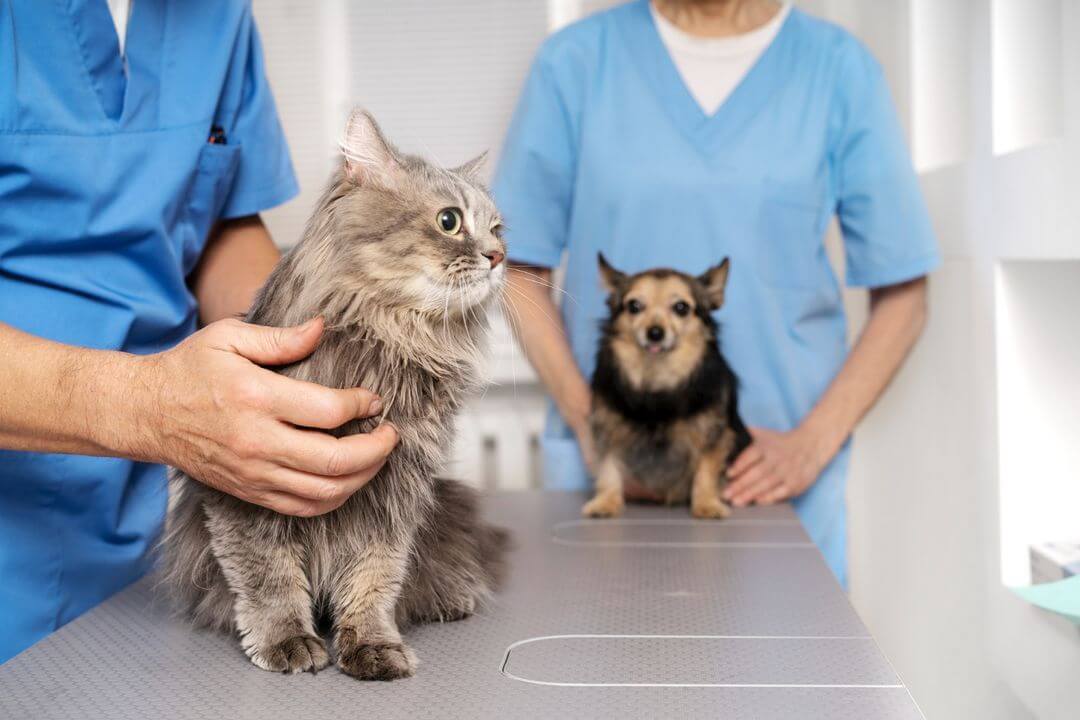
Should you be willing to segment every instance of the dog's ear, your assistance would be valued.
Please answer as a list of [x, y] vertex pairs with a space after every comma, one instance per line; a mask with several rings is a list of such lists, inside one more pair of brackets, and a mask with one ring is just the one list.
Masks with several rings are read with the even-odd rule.
[[726, 285], [729, 273], [730, 264], [729, 259], [725, 257], [718, 265], [712, 267], [698, 277], [698, 281], [703, 287], [710, 305], [710, 310], [717, 310], [723, 305]]
[[605, 290], [614, 295], [620, 295], [624, 290], [628, 276], [610, 265], [602, 253], [598, 253], [597, 258], [601, 283]]

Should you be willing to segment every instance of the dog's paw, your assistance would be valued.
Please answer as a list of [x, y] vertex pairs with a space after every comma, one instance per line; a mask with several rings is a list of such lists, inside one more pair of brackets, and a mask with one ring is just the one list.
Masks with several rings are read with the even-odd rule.
[[695, 518], [710, 519], [722, 519], [728, 517], [731, 513], [730, 507], [722, 501], [717, 499], [712, 499], [692, 504], [691, 513]]
[[624, 501], [621, 497], [612, 495], [595, 497], [584, 505], [582, 509], [582, 514], [587, 517], [598, 518], [607, 518], [620, 516], [623, 512], [625, 505]]
[[329, 664], [329, 658], [325, 644], [321, 638], [306, 634], [291, 637], [263, 648], [254, 647], [249, 650], [249, 656], [253, 664], [265, 670], [292, 674], [307, 671], [316, 672]]
[[388, 644], [361, 644], [345, 649], [337, 658], [337, 666], [347, 674], [361, 680], [373, 680], [386, 681], [409, 677], [413, 675], [416, 662], [415, 656], [410, 649], [400, 643]]

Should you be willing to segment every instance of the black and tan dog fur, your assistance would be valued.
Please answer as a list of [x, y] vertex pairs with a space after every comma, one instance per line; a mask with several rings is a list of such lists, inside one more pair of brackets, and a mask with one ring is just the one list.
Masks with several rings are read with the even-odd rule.
[[692, 515], [702, 518], [725, 518], [731, 511], [721, 498], [729, 462], [750, 443], [750, 436], [737, 411], [737, 379], [721, 354], [718, 342], [718, 327], [711, 313], [722, 305], [730, 264], [727, 259], [696, 278], [671, 269], [657, 269], [629, 275], [612, 268], [601, 255], [598, 259], [602, 281], [608, 293], [609, 318], [603, 323], [595, 373], [592, 380], [593, 402], [590, 421], [597, 458], [595, 495], [582, 509], [590, 517], [613, 517], [623, 513], [625, 485], [632, 480], [669, 504], [690, 503]]

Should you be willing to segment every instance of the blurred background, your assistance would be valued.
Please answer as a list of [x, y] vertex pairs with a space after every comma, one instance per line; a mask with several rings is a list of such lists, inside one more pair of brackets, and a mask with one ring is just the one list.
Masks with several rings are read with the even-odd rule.
[[[1045, 542], [1080, 539], [1080, 150], [1080, 1], [1069, 0], [806, 0], [796, 5], [848, 28], [868, 45], [885, 67], [946, 260], [931, 281], [930, 323], [914, 355], [857, 434], [849, 486], [852, 601], [929, 718], [1076, 718], [1080, 710], [1080, 635], [1075, 626], [1023, 603], [1007, 587], [1031, 582], [1030, 547]], [[490, 148], [493, 166], [531, 56], [548, 32], [614, 3], [592, 0], [443, 0], [351, 1], [255, 0], [272, 84], [302, 188], [300, 197], [266, 216], [274, 237], [284, 248], [294, 244], [328, 174], [344, 119], [353, 104], [372, 109], [396, 144], [452, 166]], [[523, 488], [537, 485], [544, 394], [500, 319], [489, 373], [493, 384], [462, 418], [452, 473], [485, 488]], [[865, 318], [865, 294], [854, 291], [847, 297], [853, 336]]]

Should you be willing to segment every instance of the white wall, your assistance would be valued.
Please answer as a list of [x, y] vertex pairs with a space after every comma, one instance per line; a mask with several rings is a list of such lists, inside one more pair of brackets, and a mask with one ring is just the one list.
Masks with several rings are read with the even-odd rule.
[[[1074, 316], [1080, 277], [1077, 265], [1058, 261], [1080, 257], [1080, 219], [1075, 198], [1080, 190], [1080, 3], [1012, 0], [899, 0], [865, 4], [838, 19], [866, 38], [885, 65], [908, 128], [946, 263], [931, 284], [931, 317], [926, 334], [892, 388], [858, 430], [850, 487], [852, 599], [929, 718], [1074, 718], [1080, 713], [1080, 636], [1076, 629], [1020, 602], [1002, 584], [1007, 559], [1022, 568], [1027, 541], [1080, 537], [1080, 515], [1074, 503], [1080, 478], [1075, 462], [1059, 462], [1077, 451], [1074, 410], [1080, 403], [1074, 365], [1080, 328]], [[897, 37], [875, 41], [873, 12], [888, 4]], [[951, 29], [951, 42], [941, 37], [942, 27]]]
[[[812, 0], [798, 4], [847, 27], [868, 43], [886, 69], [947, 261], [931, 282], [931, 315], [926, 334], [892, 387], [858, 431], [849, 491], [852, 599], [930, 720], [1080, 717], [1080, 632], [1020, 602], [1003, 585], [1003, 575], [1022, 576], [1024, 546], [1042, 531], [1059, 539], [1073, 516], [1080, 537], [1080, 513], [1074, 504], [1078, 485], [1076, 421], [1080, 387], [1073, 372], [1078, 359], [1080, 279], [1080, 260], [1080, 0]], [[293, 243], [329, 166], [337, 126], [352, 103], [371, 104], [407, 149], [430, 149], [445, 162], [457, 162], [485, 146], [497, 148], [522, 72], [545, 29], [611, 4], [608, 0], [470, 0], [452, 3], [256, 0], [273, 83], [304, 187], [301, 199], [270, 215], [271, 230], [286, 245]], [[493, 374], [501, 382], [466, 416], [456, 469], [483, 485], [522, 486], [536, 481], [535, 444], [542, 404], [534, 379], [502, 329]], [[451, 62], [437, 63], [441, 27], [460, 27], [473, 38], [511, 39], [496, 51], [500, 62], [470, 60], [468, 43]], [[437, 115], [415, 115], [448, 83], [459, 86], [498, 88], [456, 113], [452, 104]], [[865, 314], [865, 294], [848, 294], [854, 333]], [[1029, 452], [1048, 459], [1044, 465], [1023, 462]], [[491, 58], [491, 48], [477, 47], [478, 57]]]

